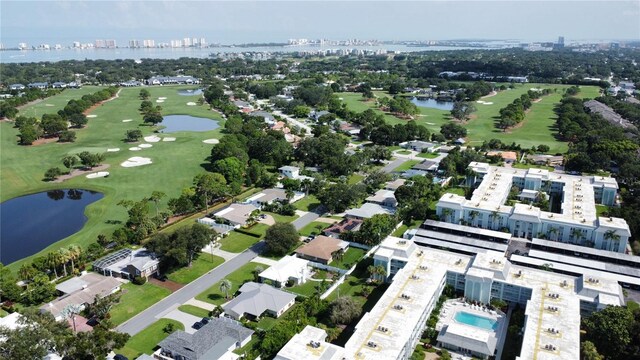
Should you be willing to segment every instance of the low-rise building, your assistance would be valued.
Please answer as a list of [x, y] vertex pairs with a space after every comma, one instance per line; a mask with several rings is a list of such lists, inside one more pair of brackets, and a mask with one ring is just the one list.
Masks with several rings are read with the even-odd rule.
[[155, 358], [161, 360], [235, 360], [239, 357], [231, 352], [234, 350], [243, 347], [249, 342], [254, 331], [246, 328], [240, 322], [226, 318], [214, 318], [193, 334], [189, 334], [181, 330], [175, 331], [157, 345], [161, 348], [154, 353]]
[[330, 343], [326, 342], [327, 335], [326, 331], [312, 326], [307, 325], [301, 332], [297, 334], [279, 351], [274, 360], [299, 360], [303, 359], [312, 360], [345, 360], [343, 348]]
[[64, 317], [63, 313], [65, 309], [70, 306], [77, 306], [82, 309], [88, 304], [92, 304], [96, 297], [103, 298], [120, 290], [122, 282], [115, 278], [102, 276], [94, 273], [89, 273], [80, 277], [71, 279], [56, 286], [56, 289], [62, 293], [63, 295], [55, 300], [41, 306], [39, 310], [49, 312], [58, 320], [62, 320]]
[[239, 290], [240, 294], [230, 301], [222, 306], [226, 315], [234, 319], [238, 320], [244, 317], [248, 317], [252, 319], [258, 319], [265, 313], [273, 317], [277, 318], [295, 304], [296, 295], [291, 293], [279, 290], [269, 285], [252, 282], [247, 282], [241, 286]]
[[347, 231], [354, 232], [359, 230], [363, 222], [363, 220], [351, 218], [347, 218], [349, 219], [344, 219], [339, 222], [334, 224], [327, 228], [323, 230], [323, 235], [334, 238], [340, 238], [341, 234]]
[[364, 199], [369, 203], [377, 204], [385, 207], [392, 208], [396, 208], [398, 203], [396, 199], [393, 191], [389, 190], [382, 189], [377, 191], [372, 195]]
[[254, 204], [259, 207], [270, 204], [276, 201], [284, 203], [292, 203], [301, 199], [306, 195], [302, 192], [294, 192], [292, 197], [289, 199], [285, 190], [280, 188], [271, 188], [263, 190], [247, 199], [247, 202]]
[[490, 151], [486, 153], [487, 158], [488, 157], [499, 157], [506, 163], [511, 164], [517, 161], [517, 153], [513, 151]]
[[358, 208], [350, 209], [345, 212], [346, 217], [364, 220], [372, 217], [377, 214], [384, 214], [391, 215], [395, 214], [395, 209], [390, 207], [386, 207], [381, 205], [367, 202]]
[[93, 264], [93, 270], [106, 276], [111, 276], [120, 277], [128, 279], [132, 279], [136, 277], [142, 277], [147, 278], [151, 276], [159, 274], [159, 261], [153, 252], [149, 251], [145, 248], [140, 248], [134, 250], [126, 248], [117, 251], [97, 260]]
[[259, 208], [253, 204], [247, 204], [233, 203], [227, 207], [215, 213], [214, 216], [216, 218], [231, 226], [238, 227], [246, 225], [248, 221]]
[[411, 140], [413, 141], [409, 141], [401, 143], [400, 142], [400, 146], [405, 149], [413, 150], [419, 152], [432, 152], [436, 151], [439, 146], [439, 145], [434, 143], [416, 140]]
[[332, 262], [335, 255], [338, 251], [346, 252], [349, 245], [348, 242], [335, 238], [319, 235], [314, 238], [313, 240], [299, 248], [295, 251], [298, 257], [326, 265]]
[[309, 275], [308, 261], [295, 256], [287, 255], [281, 259], [275, 264], [263, 271], [258, 275], [262, 283], [269, 282], [274, 286], [278, 288], [283, 288], [289, 281], [294, 285], [300, 285], [306, 282]]

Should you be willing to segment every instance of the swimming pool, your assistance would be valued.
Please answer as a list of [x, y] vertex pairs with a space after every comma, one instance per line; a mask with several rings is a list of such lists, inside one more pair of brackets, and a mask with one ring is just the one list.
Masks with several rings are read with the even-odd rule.
[[497, 327], [497, 321], [487, 318], [469, 313], [460, 311], [456, 313], [455, 318], [454, 316], [455, 321], [468, 325], [477, 327], [488, 330], [495, 330]]

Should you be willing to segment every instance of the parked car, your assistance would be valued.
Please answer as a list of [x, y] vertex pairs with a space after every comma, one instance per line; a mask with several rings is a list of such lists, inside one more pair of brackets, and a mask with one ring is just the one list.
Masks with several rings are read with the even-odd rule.
[[200, 321], [195, 322], [192, 326], [193, 328], [197, 330], [203, 327], [204, 324]]
[[211, 319], [208, 317], [204, 317], [204, 319], [203, 317], [201, 321], [200, 321], [203, 325], [208, 324]]

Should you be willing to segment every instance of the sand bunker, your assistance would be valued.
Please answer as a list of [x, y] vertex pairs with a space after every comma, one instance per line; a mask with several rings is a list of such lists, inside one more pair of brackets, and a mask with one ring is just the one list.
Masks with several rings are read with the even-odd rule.
[[165, 100], [168, 98], [166, 97], [158, 97], [159, 100]]
[[219, 142], [219, 140], [217, 139], [207, 139], [202, 141], [204, 142], [202, 143], [211, 144], [218, 144]]
[[95, 118], [98, 116], [96, 115], [88, 115], [85, 117], [90, 118]]
[[99, 172], [93, 173], [86, 175], [86, 178], [92, 179], [94, 178], [98, 178], [105, 177], [109, 176], [109, 172], [105, 172], [107, 171], [103, 172]]
[[45, 103], [45, 106], [50, 107], [52, 107], [56, 105], [47, 103], [46, 105]]
[[109, 148], [105, 151], [110, 152], [116, 152], [120, 151], [120, 148]]
[[162, 103], [165, 101], [163, 100], [159, 100], [161, 99], [155, 101], [158, 103]]
[[492, 102], [488, 102], [481, 100], [480, 100], [476, 101], [476, 102], [483, 105], [491, 105], [494, 103]]
[[185, 105], [189, 106], [193, 106], [198, 105], [194, 102], [189, 102]]
[[484, 105], [491, 105], [494, 103], [492, 102], [485, 102]]
[[435, 123], [427, 122], [425, 122], [425, 124], [430, 125], [437, 125]]
[[144, 137], [144, 140], [149, 143], [152, 143], [161, 141], [161, 138], [155, 135], [151, 135], [153, 136], [148, 136]]
[[134, 121], [131, 119], [125, 119], [121, 121], [124, 123]]
[[153, 146], [152, 144], [141, 144], [137, 146], [140, 148], [149, 148]]
[[151, 164], [152, 162], [150, 158], [140, 157], [132, 157], [122, 163], [121, 164], [122, 167], [134, 167]]
[[176, 138], [174, 137], [166, 137], [161, 140], [164, 142], [172, 142], [176, 140]]
[[142, 150], [141, 148], [136, 146], [137, 147], [133, 147], [129, 148], [129, 150], [134, 151], [138, 151]]

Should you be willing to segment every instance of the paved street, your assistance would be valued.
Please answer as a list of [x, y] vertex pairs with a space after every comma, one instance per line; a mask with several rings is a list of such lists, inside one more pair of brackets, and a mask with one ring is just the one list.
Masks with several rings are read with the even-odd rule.
[[259, 242], [249, 249], [219, 266], [208, 273], [197, 279], [180, 289], [116, 328], [117, 331], [134, 335], [186, 302], [207, 289], [228, 275], [253, 259], [264, 247], [264, 242]]
[[296, 230], [300, 230], [301, 229], [305, 226], [319, 218], [320, 216], [324, 214], [325, 210], [324, 211], [324, 206], [318, 206], [318, 207], [297, 219], [292, 222]]
[[409, 160], [405, 158], [399, 158], [397, 159], [392, 161], [383, 167], [382, 171], [386, 173], [389, 173], [394, 172], [392, 171], [403, 163]]

